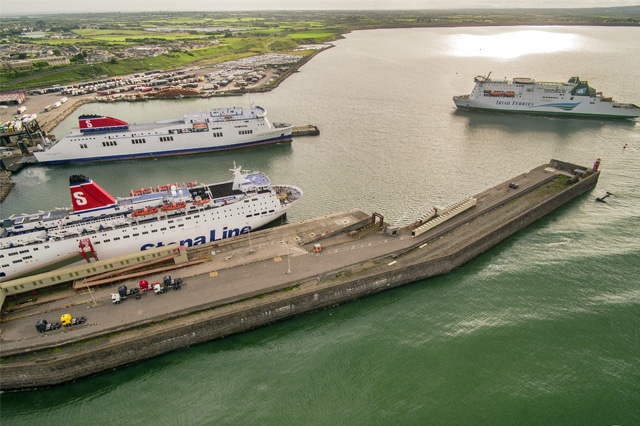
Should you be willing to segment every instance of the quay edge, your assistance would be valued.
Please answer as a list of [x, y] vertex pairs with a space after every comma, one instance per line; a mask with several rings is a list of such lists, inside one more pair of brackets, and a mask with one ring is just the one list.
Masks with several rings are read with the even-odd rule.
[[[407, 246], [390, 252], [378, 252], [365, 259], [338, 269], [327, 268], [323, 273], [304, 277], [293, 282], [285, 282], [287, 275], [281, 276], [281, 283], [256, 294], [248, 294], [217, 305], [203, 305], [196, 308], [166, 313], [159, 322], [123, 326], [103, 336], [92, 336], [56, 347], [42, 348], [35, 347], [12, 350], [0, 350], [0, 390], [27, 389], [61, 384], [135, 363], [178, 349], [250, 330], [289, 318], [361, 298], [389, 289], [446, 273], [460, 266], [596, 186], [600, 172], [558, 161], [553, 161], [478, 194], [479, 199], [498, 192], [505, 196], [484, 210], [473, 213], [447, 229], [439, 230], [422, 240], [412, 238]], [[565, 185], [553, 192], [549, 190], [558, 176], [574, 174], [577, 168], [587, 172], [570, 185]], [[510, 182], [525, 182], [533, 179], [534, 172], [543, 175], [537, 183], [521, 191], [508, 189]], [[422, 241], [429, 241], [430, 250], [424, 251]], [[547, 169], [555, 169], [561, 171], [556, 175]], [[465, 226], [473, 220], [474, 226]]]

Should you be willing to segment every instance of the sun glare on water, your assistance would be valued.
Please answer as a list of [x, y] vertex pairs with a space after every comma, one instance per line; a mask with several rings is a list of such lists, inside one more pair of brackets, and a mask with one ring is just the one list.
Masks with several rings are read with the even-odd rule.
[[449, 42], [449, 51], [452, 56], [471, 57], [488, 57], [509, 59], [531, 54], [565, 51], [575, 47], [578, 40], [575, 34], [565, 34], [540, 30], [524, 30], [504, 33], [483, 35], [461, 34], [451, 36]]

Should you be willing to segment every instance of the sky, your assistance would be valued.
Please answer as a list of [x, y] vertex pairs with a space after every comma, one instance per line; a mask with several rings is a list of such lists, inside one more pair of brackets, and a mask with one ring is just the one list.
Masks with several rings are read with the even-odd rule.
[[237, 11], [270, 10], [387, 10], [420, 9], [499, 8], [570, 8], [630, 6], [639, 5], [640, 0], [397, 0], [393, 1], [387, 0], [189, 0], [185, 2], [178, 2], [174, 0], [110, 0], [106, 1], [68, 0], [0, 0], [0, 16], [20, 14], [25, 15], [68, 12], [110, 12], [171, 11]]

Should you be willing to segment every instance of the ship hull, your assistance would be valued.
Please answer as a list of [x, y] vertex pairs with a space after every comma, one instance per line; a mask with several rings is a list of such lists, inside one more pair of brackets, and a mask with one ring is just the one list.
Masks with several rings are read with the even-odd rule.
[[[187, 115], [183, 118], [161, 122], [129, 125], [118, 120], [118, 124], [123, 123], [119, 128], [112, 126], [74, 129], [62, 139], [33, 152], [35, 159], [42, 164], [53, 164], [99, 162], [184, 155], [200, 154], [274, 144], [292, 142], [292, 125], [271, 123], [267, 120], [265, 111], [259, 107], [245, 110], [240, 108], [233, 109], [233, 115], [225, 115], [230, 109], [220, 109], [205, 113]], [[88, 122], [113, 121], [116, 119], [100, 117], [91, 120], [81, 116], [81, 126]]]
[[582, 81], [577, 77], [573, 77], [566, 83], [537, 82], [527, 78], [517, 78], [510, 82], [505, 80], [493, 80], [488, 77], [478, 76], [475, 80], [475, 87], [469, 95], [454, 96], [453, 100], [457, 108], [463, 110], [554, 116], [617, 119], [632, 119], [640, 117], [640, 107], [630, 103], [614, 102], [612, 98], [604, 96], [590, 87], [586, 81]]
[[193, 155], [225, 151], [282, 143], [288, 143], [292, 141], [290, 129], [289, 132], [282, 133], [269, 138], [251, 141], [231, 143], [212, 146], [194, 146], [189, 148], [169, 149], [164, 149], [151, 151], [145, 150], [111, 154], [107, 153], [101, 155], [97, 153], [92, 155], [85, 155], [75, 154], [66, 151], [56, 152], [34, 152], [37, 162], [43, 164], [61, 164], [80, 163], [103, 162], [162, 157], [166, 157], [180, 155]]
[[639, 116], [637, 113], [620, 111], [595, 111], [591, 110], [587, 111], [576, 110], [568, 111], [562, 109], [561, 105], [555, 106], [532, 105], [527, 107], [521, 106], [507, 106], [488, 103], [480, 102], [459, 97], [454, 97], [453, 99], [457, 109], [469, 111], [494, 112], [513, 114], [520, 114], [550, 116], [557, 116], [583, 118], [625, 119], [633, 119]]

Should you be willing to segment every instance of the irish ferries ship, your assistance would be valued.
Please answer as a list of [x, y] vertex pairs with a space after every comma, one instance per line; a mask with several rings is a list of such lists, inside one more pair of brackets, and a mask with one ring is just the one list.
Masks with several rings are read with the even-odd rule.
[[174, 243], [188, 247], [220, 240], [247, 233], [285, 215], [286, 211], [303, 196], [301, 188], [289, 185], [272, 185], [265, 173], [244, 171], [234, 165], [232, 181], [213, 184], [203, 184], [196, 182], [167, 184], [133, 190], [127, 197], [116, 199], [88, 177], [77, 175], [70, 176], [70, 190], [72, 207], [11, 217], [3, 220], [0, 236], [0, 282], [35, 273], [52, 265], [71, 264], [91, 257], [105, 259]]
[[79, 128], [75, 128], [66, 136], [58, 141], [46, 143], [33, 152], [38, 163], [51, 163], [92, 162], [202, 153], [292, 141], [292, 124], [272, 123], [267, 119], [265, 109], [256, 105], [247, 109], [239, 107], [218, 108], [202, 113], [191, 113], [179, 118], [151, 123], [131, 124], [119, 119], [100, 115], [79, 115]]
[[640, 116], [640, 107], [630, 103], [619, 103], [590, 87], [587, 81], [582, 80], [578, 77], [572, 77], [565, 83], [543, 82], [537, 82], [530, 78], [515, 78], [511, 81], [490, 79], [490, 73], [486, 76], [478, 76], [474, 78], [475, 86], [470, 95], [453, 96], [453, 101], [458, 109], [494, 111], [546, 115], [571, 116], [632, 119]]

